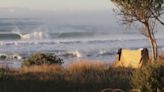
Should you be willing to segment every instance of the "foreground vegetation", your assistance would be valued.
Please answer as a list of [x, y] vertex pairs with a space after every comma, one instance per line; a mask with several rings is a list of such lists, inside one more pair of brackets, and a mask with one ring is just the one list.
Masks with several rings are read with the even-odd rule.
[[[108, 91], [106, 90], [115, 89], [121, 89], [125, 91], [126, 92], [164, 92], [164, 63], [162, 63], [164, 59], [164, 58], [160, 57], [162, 58], [157, 62], [161, 62], [159, 63], [146, 65], [140, 69], [122, 68], [115, 68], [110, 65], [105, 64], [98, 62], [84, 61], [76, 62], [71, 64], [66, 67], [61, 66], [60, 63], [51, 64], [47, 63], [39, 64], [35, 61], [36, 64], [22, 66], [22, 68], [15, 70], [9, 70], [1, 69], [0, 72], [0, 92], [122, 92], [120, 91]], [[128, 91], [132, 89], [137, 89], [133, 91]], [[33, 60], [29, 60], [30, 63]]]
[[109, 87], [114, 89], [117, 88], [128, 90], [130, 89], [130, 85], [129, 83], [130, 77], [126, 75], [131, 75], [131, 69], [119, 69], [121, 68], [116, 69], [109, 67], [108, 66], [98, 62], [86, 62], [82, 61], [82, 63], [75, 63], [70, 65], [66, 68], [61, 67], [63, 66], [55, 65], [48, 65], [32, 66], [28, 66], [30, 67], [25, 66], [20, 69], [12, 71], [7, 71], [1, 70], [0, 87], [0, 92], [100, 92], [102, 89], [109, 88]]
[[[162, 87], [164, 86], [164, 64], [161, 64], [149, 65], [143, 68], [136, 70], [125, 68], [113, 68], [111, 67], [98, 62], [80, 62], [69, 65], [67, 68], [57, 65], [49, 65], [29, 66], [30, 67], [25, 66], [20, 69], [16, 70], [7, 70], [1, 69], [0, 76], [0, 92], [99, 92], [104, 89], [108, 88], [115, 89], [121, 89], [126, 91], [124, 92], [128, 92], [128, 90], [135, 88], [139, 89], [143, 92], [157, 92], [156, 90], [160, 90], [158, 92], [162, 92], [164, 91]], [[136, 91], [134, 92], [138, 92], [140, 91]]]
[[39, 65], [48, 64], [48, 65], [52, 64], [56, 64], [60, 65], [63, 64], [63, 60], [57, 56], [52, 54], [48, 54], [42, 53], [36, 52], [38, 53], [35, 53], [26, 59], [24, 60], [22, 65], [24, 66]]

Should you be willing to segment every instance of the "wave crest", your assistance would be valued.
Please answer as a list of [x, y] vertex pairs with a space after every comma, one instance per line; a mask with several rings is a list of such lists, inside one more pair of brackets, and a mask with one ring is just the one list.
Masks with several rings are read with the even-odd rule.
[[47, 33], [39, 32], [35, 32], [27, 34], [25, 34], [14, 32], [4, 32], [2, 33], [1, 31], [0, 35], [0, 39], [3, 40], [17, 40], [24, 39], [22, 40], [29, 39], [42, 39], [48, 37], [46, 34]]
[[32, 32], [34, 33], [26, 34], [22, 35], [21, 33], [21, 38], [24, 39], [42, 39], [46, 37], [46, 34], [42, 32]]

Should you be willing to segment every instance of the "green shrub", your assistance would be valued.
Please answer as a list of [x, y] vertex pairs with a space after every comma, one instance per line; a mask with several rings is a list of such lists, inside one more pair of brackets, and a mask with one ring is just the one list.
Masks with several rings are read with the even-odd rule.
[[34, 54], [28, 58], [23, 61], [23, 65], [27, 66], [31, 65], [35, 65], [50, 64], [59, 64], [59, 65], [63, 64], [63, 60], [57, 56], [52, 54], [46, 54], [40, 53], [36, 53]]
[[2, 80], [4, 78], [5, 74], [5, 69], [0, 69], [0, 80]]
[[164, 92], [164, 62], [163, 64], [161, 63], [159, 64], [151, 64], [144, 67], [135, 71], [133, 74], [132, 79], [132, 87], [134, 88], [141, 89], [142, 92]]

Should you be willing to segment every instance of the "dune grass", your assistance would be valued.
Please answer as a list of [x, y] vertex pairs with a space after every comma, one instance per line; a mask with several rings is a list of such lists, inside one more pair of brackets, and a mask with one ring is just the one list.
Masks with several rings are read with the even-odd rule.
[[[158, 77], [163, 77], [163, 72], [157, 72], [159, 71], [163, 71], [161, 67], [164, 67], [164, 58], [160, 57], [157, 64], [151, 64], [154, 68], [151, 69], [151, 71], [147, 72], [146, 71], [150, 70], [148, 66], [148, 70], [146, 66], [140, 69], [123, 68], [119, 67], [118, 68], [114, 67], [112, 67], [112, 65], [105, 64], [97, 61], [89, 61], [85, 60], [77, 62], [72, 63], [65, 67], [58, 65], [53, 64], [51, 65], [40, 65], [24, 66], [19, 69], [15, 70], [10, 70], [0, 69], [0, 92], [105, 92], [112, 89], [113, 91], [124, 90], [125, 92], [129, 92], [130, 89], [131, 91], [132, 92], [138, 92], [144, 89], [136, 89], [141, 85], [145, 83], [146, 83], [146, 79], [143, 79], [149, 77], [151, 78], [151, 74], [154, 70], [156, 75], [162, 75]], [[149, 76], [141, 77], [141, 75], [145, 74], [150, 73]], [[135, 83], [137, 86], [133, 87]], [[155, 66], [159, 66], [160, 67], [155, 67]], [[143, 69], [146, 69], [146, 70], [143, 71]], [[145, 80], [145, 82], [142, 81]], [[157, 77], [152, 77], [155, 78]]]
[[[164, 67], [164, 57], [160, 56], [156, 64], [152, 64], [151, 66], [155, 65], [159, 67], [155, 67], [150, 71], [146, 72], [146, 71], [141, 69], [150, 70], [148, 66], [148, 69], [146, 67], [146, 66], [140, 69], [123, 68], [119, 67], [116, 68], [111, 65], [105, 64], [101, 62], [97, 61], [92, 61], [84, 60], [76, 62], [75, 62], [64, 67], [58, 64], [38, 65], [24, 66], [19, 69], [14, 70], [10, 70], [0, 69], [0, 92], [105, 92], [111, 90], [116, 91], [116, 92], [121, 89], [125, 91], [125, 92], [129, 92], [130, 89], [131, 91], [132, 92], [138, 92], [142, 89], [136, 89], [139, 88], [143, 83], [147, 83], [148, 82], [143, 82], [144, 78], [148, 78], [146, 76], [140, 77], [144, 74], [151, 73], [147, 76], [151, 78], [152, 74], [151, 74], [154, 70], [156, 75], [160, 75], [162, 76], [157, 76], [163, 78], [163, 72], [159, 72], [159, 71], [163, 71], [161, 67]], [[157, 77], [152, 77], [155, 79]], [[112, 90], [115, 89], [117, 90]]]
[[82, 61], [80, 62], [76, 62], [67, 66], [68, 67], [64, 67], [57, 65], [49, 65], [29, 66], [27, 67], [25, 66], [17, 70], [2, 71], [4, 72], [0, 79], [1, 79], [0, 84], [0, 92], [100, 92], [102, 89], [109, 88], [109, 87], [115, 89], [119, 88], [124, 90], [128, 90], [130, 89], [130, 85], [129, 83], [130, 77], [126, 75], [131, 75], [132, 69], [128, 69], [112, 68], [111, 66], [98, 62], [94, 62]]

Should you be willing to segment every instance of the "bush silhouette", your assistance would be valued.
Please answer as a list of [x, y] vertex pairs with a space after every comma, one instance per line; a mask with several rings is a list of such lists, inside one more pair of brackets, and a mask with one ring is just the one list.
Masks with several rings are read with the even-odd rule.
[[24, 66], [35, 65], [50, 64], [58, 64], [59, 65], [63, 64], [63, 60], [57, 56], [52, 54], [46, 54], [40, 53], [36, 53], [34, 54], [28, 58], [23, 61], [23, 66], [26, 65]]
[[141, 92], [164, 92], [164, 88], [163, 90], [164, 84], [164, 63], [160, 63], [156, 64], [151, 64], [144, 67], [135, 71], [132, 77], [132, 84], [133, 88], [141, 89]]

